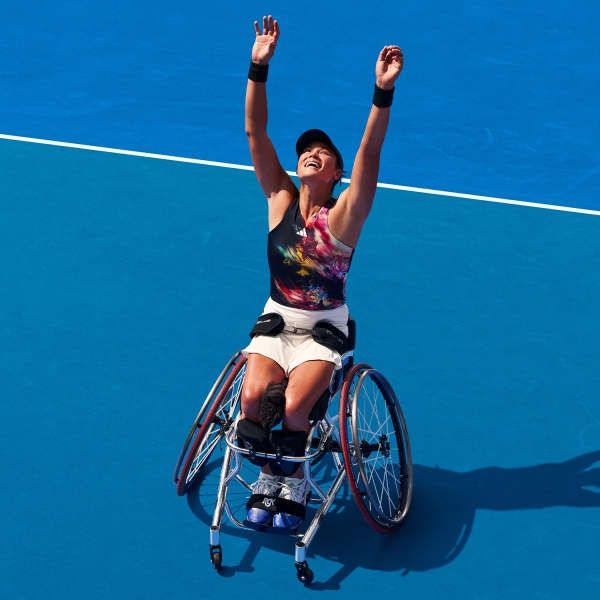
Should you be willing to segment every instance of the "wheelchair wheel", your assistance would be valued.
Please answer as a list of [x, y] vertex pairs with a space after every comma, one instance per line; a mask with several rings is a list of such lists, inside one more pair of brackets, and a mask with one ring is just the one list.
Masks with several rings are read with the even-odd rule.
[[380, 372], [365, 364], [357, 364], [352, 367], [345, 378], [340, 399], [339, 423], [342, 452], [351, 492], [360, 511], [367, 523], [376, 531], [384, 534], [391, 533], [397, 529], [408, 512], [412, 493], [412, 463], [408, 433], [399, 403], [390, 384]]
[[246, 358], [238, 352], [228, 363], [211, 390], [198, 415], [185, 441], [176, 465], [173, 478], [178, 496], [185, 495], [201, 471], [211, 455], [232, 423], [239, 409], [242, 385], [245, 372]]

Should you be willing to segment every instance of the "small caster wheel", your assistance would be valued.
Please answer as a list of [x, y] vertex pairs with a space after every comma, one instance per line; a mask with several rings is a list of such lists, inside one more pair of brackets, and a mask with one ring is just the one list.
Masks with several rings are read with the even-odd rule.
[[216, 570], [220, 570], [222, 563], [222, 550], [220, 545], [215, 546], [211, 546], [210, 549], [211, 562]]
[[312, 570], [308, 566], [307, 562], [303, 561], [302, 563], [296, 563], [297, 573], [297, 577], [299, 581], [306, 585], [312, 583], [314, 579], [314, 574]]

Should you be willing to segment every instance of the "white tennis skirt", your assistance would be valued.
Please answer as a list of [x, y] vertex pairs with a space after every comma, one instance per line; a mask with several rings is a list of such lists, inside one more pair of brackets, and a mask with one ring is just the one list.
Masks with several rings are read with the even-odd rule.
[[[342, 368], [342, 363], [340, 354], [314, 341], [310, 334], [296, 334], [283, 332], [276, 336], [256, 336], [242, 352], [244, 356], [255, 353], [271, 359], [281, 366], [287, 376], [296, 367], [305, 362], [315, 360], [322, 360], [334, 363], [336, 369]], [[327, 321], [348, 335], [348, 307], [344, 305], [336, 309], [312, 311], [287, 307], [280, 304], [269, 298], [262, 313], [277, 313], [282, 316], [286, 324], [303, 329], [312, 329], [319, 321]]]

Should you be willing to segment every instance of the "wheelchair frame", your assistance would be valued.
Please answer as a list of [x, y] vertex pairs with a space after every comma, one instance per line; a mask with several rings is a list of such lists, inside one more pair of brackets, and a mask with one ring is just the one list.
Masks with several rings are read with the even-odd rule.
[[[238, 528], [289, 535], [297, 540], [295, 546], [295, 563], [298, 580], [309, 585], [315, 577], [306, 560], [307, 551], [346, 479], [358, 508], [369, 525], [380, 533], [393, 533], [407, 515], [412, 495], [412, 461], [407, 429], [400, 406], [393, 390], [381, 373], [365, 364], [354, 365], [354, 349], [342, 355], [343, 368], [334, 372], [329, 390], [328, 411], [334, 397], [340, 393], [340, 409], [338, 415], [325, 414], [322, 419], [311, 421], [305, 457], [290, 457], [260, 452], [261, 459], [304, 463], [305, 474], [311, 490], [307, 503], [319, 506], [303, 533], [256, 524], [236, 518], [227, 500], [228, 486], [235, 480], [252, 495], [252, 487], [240, 474], [244, 458], [249, 458], [250, 451], [238, 445], [236, 434], [246, 359], [238, 352], [232, 357], [211, 390], [198, 415], [178, 459], [173, 478], [179, 496], [187, 493], [218, 444], [225, 441], [225, 449], [210, 532], [210, 555], [213, 566], [218, 570], [222, 563], [221, 530], [224, 514]], [[357, 413], [360, 393], [367, 379], [374, 383], [384, 396], [388, 416], [383, 421], [383, 426], [390, 420], [394, 429], [399, 459], [399, 475], [372, 476], [379, 457], [388, 458], [394, 452], [390, 443], [391, 433], [382, 433], [368, 442], [369, 433], [359, 432]], [[324, 491], [312, 477], [311, 467], [330, 453], [337, 473], [328, 490]], [[398, 506], [393, 505], [388, 491], [389, 514], [383, 514], [383, 491], [373, 490], [374, 484], [389, 485], [388, 478], [394, 481], [398, 494]], [[363, 414], [372, 408], [378, 422], [380, 421], [373, 398], [368, 395]], [[353, 440], [361, 438], [357, 453]]]

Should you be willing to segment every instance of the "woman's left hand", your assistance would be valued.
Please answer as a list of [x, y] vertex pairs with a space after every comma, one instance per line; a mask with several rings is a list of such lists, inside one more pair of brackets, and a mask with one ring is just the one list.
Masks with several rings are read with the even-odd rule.
[[376, 82], [377, 86], [383, 89], [392, 89], [396, 80], [402, 71], [404, 60], [402, 50], [397, 46], [385, 46], [382, 50], [378, 58], [376, 66]]

